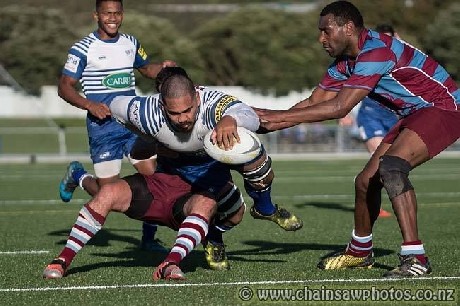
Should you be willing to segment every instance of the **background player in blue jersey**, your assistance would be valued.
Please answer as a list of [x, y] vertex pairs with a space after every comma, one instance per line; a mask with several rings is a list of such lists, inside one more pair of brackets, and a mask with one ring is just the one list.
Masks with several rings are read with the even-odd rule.
[[[71, 162], [60, 185], [60, 197], [65, 202], [69, 202], [75, 189], [79, 185], [91, 195], [95, 195], [100, 186], [118, 179], [121, 168], [122, 158], [126, 156], [138, 171], [145, 174], [151, 174], [154, 170], [154, 163], [151, 159], [137, 160], [130, 158], [129, 153], [137, 136], [115, 122], [110, 115], [109, 105], [111, 100], [116, 96], [123, 95], [135, 95], [135, 84], [134, 69], [138, 70], [143, 76], [153, 79], [163, 67], [176, 64], [171, 61], [165, 61], [160, 64], [150, 62], [146, 53], [137, 39], [131, 35], [120, 33], [119, 29], [123, 20], [123, 2], [119, 0], [96, 0], [96, 9], [94, 13], [94, 18], [98, 25], [98, 29], [85, 37], [71, 47], [58, 86], [58, 95], [72, 105], [88, 112], [86, 121], [89, 139], [90, 152], [97, 180], [85, 171], [79, 162]], [[153, 237], [156, 227], [144, 223], [144, 228], [149, 231], [142, 236], [144, 245], [148, 243], [155, 247]], [[79, 80], [85, 97], [80, 95], [76, 88]]]
[[[385, 136], [393, 125], [397, 122], [399, 118], [394, 112], [378, 103], [378, 102], [369, 97], [365, 97], [361, 102], [356, 118], [357, 123], [361, 138], [365, 141], [366, 147], [369, 153], [373, 154]], [[375, 29], [378, 32], [394, 37], [399, 38], [391, 25], [385, 24], [378, 24]]]
[[390, 130], [355, 180], [355, 224], [351, 240], [344, 251], [324, 257], [317, 266], [322, 269], [370, 268], [373, 264], [372, 230], [381, 204], [381, 189], [385, 187], [398, 221], [403, 240], [400, 250], [400, 264], [383, 275], [388, 278], [414, 277], [429, 274], [432, 270], [418, 233], [417, 220], [417, 200], [409, 175], [411, 170], [431, 159], [456, 141], [460, 136], [460, 90], [446, 70], [430, 57], [403, 41], [365, 28], [362, 15], [354, 5], [347, 1], [337, 1], [329, 4], [321, 11], [318, 26], [320, 32], [319, 41], [330, 56], [335, 58], [318, 87], [312, 92], [311, 96], [285, 111], [257, 110], [263, 126], [268, 131], [289, 127], [304, 122], [313, 122], [342, 118], [367, 95], [395, 111], [402, 118]]
[[[365, 142], [366, 147], [369, 153], [373, 154], [391, 127], [395, 125], [399, 118], [394, 112], [378, 103], [378, 102], [369, 97], [365, 97], [361, 102], [356, 118], [356, 122], [358, 127], [360, 136]], [[385, 24], [380, 24], [376, 26], [375, 30], [380, 33], [399, 38], [391, 25]], [[381, 208], [379, 213], [379, 217], [390, 217], [391, 213]]]

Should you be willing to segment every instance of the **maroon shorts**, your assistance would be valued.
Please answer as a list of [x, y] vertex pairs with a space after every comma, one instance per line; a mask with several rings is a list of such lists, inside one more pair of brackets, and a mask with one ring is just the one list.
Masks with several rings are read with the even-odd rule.
[[418, 134], [427, 147], [431, 159], [456, 141], [460, 136], [460, 111], [445, 110], [434, 107], [427, 107], [421, 109], [406, 117], [401, 119], [394, 125], [382, 141], [391, 145], [403, 129], [407, 128]]
[[163, 173], [154, 173], [152, 176], [145, 176], [136, 174], [123, 178], [130, 186], [132, 193], [132, 198], [130, 207], [125, 213], [128, 217], [139, 220], [146, 221], [151, 221], [158, 224], [167, 226], [174, 230], [178, 230], [184, 217], [182, 209], [186, 201], [191, 195], [191, 185], [184, 181], [178, 175], [171, 175]]

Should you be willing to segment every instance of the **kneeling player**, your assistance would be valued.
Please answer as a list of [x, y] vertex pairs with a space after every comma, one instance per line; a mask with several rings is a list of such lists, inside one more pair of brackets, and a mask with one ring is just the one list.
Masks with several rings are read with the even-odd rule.
[[167, 226], [178, 231], [176, 241], [167, 257], [156, 269], [153, 274], [153, 280], [166, 279], [172, 279], [181, 280], [186, 279], [178, 264], [207, 236], [209, 224], [215, 222], [221, 226], [234, 225], [238, 224], [242, 219], [245, 207], [241, 194], [236, 186], [228, 180], [217, 197], [208, 192], [186, 182], [177, 175], [162, 173], [156, 173], [150, 176], [145, 176], [138, 174], [128, 176], [119, 181], [102, 186], [96, 196], [81, 209], [64, 248], [61, 252], [44, 270], [43, 277], [49, 279], [62, 278], [76, 255], [103, 226], [107, 216], [111, 211], [120, 212], [133, 219], [145, 221], [152, 221], [158, 224]]

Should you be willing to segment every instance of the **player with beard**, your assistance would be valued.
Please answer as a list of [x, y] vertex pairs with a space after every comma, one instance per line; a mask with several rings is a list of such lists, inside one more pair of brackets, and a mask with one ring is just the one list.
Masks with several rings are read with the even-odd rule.
[[[215, 127], [217, 123], [228, 122], [227, 128], [232, 129], [232, 133], [236, 137], [236, 125], [246, 127], [250, 130], [255, 131], [259, 125], [258, 118], [253, 111], [236, 98], [227, 94], [201, 86], [194, 86], [185, 71], [179, 67], [166, 67], [159, 74], [157, 80], [157, 89], [162, 94], [145, 97], [118, 97], [111, 103], [111, 109], [124, 124], [141, 135], [155, 141], [163, 153], [158, 155], [159, 166], [157, 171], [178, 174], [189, 182], [198, 184], [204, 188], [208, 188], [206, 184], [214, 185], [199, 176], [204, 173], [209, 173], [207, 164], [212, 163], [216, 178], [228, 172], [230, 166], [216, 162], [204, 152], [203, 143], [204, 135]], [[271, 166], [271, 159], [262, 147], [260, 155], [249, 163], [232, 167], [243, 176], [245, 190], [254, 202], [250, 212], [253, 218], [272, 221], [288, 232], [300, 229], [304, 223], [297, 217], [286, 210], [274, 204], [271, 198], [271, 188], [274, 176]], [[214, 269], [228, 269], [229, 267], [222, 236], [223, 233], [231, 229], [231, 226], [220, 226], [217, 222], [216, 226], [210, 227], [209, 233], [204, 244], [208, 265]], [[231, 140], [223, 138], [218, 132], [217, 137], [218, 143], [222, 143], [227, 148]], [[218, 189], [208, 190], [215, 193]], [[200, 170], [203, 166], [207, 170]], [[194, 165], [190, 166], [191, 161]]]

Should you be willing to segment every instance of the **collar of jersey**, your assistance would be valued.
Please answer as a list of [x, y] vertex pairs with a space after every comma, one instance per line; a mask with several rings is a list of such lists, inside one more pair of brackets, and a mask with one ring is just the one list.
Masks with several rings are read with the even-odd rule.
[[98, 39], [106, 43], [116, 43], [120, 37], [120, 36], [119, 32], [116, 37], [105, 40], [101, 39], [99, 34], [96, 29], [96, 31], [93, 32], [93, 35]]

